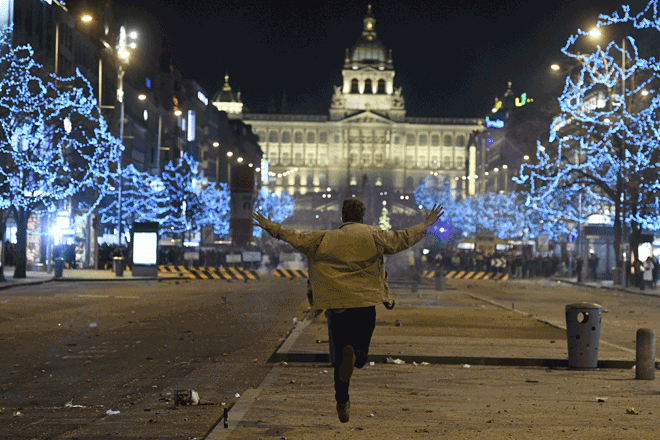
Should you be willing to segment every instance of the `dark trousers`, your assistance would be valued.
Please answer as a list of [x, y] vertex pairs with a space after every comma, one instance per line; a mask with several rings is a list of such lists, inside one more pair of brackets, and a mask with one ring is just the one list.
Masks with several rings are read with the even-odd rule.
[[339, 366], [342, 365], [344, 348], [349, 345], [353, 347], [355, 355], [355, 368], [361, 368], [366, 364], [370, 342], [375, 326], [376, 313], [375, 306], [359, 308], [350, 308], [340, 313], [331, 311], [329, 314], [329, 327], [333, 343], [334, 353], [334, 370], [335, 398], [338, 403], [346, 403], [350, 399], [348, 393], [350, 382], [343, 382], [339, 380]]

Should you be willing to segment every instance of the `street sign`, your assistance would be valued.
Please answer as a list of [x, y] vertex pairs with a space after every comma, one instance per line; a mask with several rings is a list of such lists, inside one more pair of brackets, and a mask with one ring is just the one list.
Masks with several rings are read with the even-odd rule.
[[576, 241], [578, 236], [577, 232], [572, 232], [567, 236], [566, 240], [568, 243], [572, 243]]

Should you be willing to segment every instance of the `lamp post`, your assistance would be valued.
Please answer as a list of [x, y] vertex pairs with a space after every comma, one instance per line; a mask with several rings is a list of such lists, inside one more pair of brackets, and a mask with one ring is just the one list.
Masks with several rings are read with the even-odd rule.
[[[117, 100], [120, 104], [120, 122], [119, 139], [123, 146], [124, 132], [125, 105], [123, 85], [123, 80], [125, 73], [125, 66], [129, 63], [130, 54], [129, 47], [135, 47], [134, 43], [129, 44], [127, 40], [126, 28], [122, 25], [120, 28], [119, 37], [117, 48], [118, 74]], [[123, 179], [122, 168], [123, 150], [120, 150], [117, 168], [117, 172], [119, 177], [118, 182], [118, 246], [121, 247], [122, 241], [122, 195]], [[132, 38], [136, 38], [136, 34], [132, 33]]]

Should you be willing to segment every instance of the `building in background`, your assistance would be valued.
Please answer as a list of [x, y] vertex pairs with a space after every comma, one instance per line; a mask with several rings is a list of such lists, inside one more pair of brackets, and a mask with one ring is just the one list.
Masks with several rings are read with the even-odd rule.
[[340, 221], [340, 214], [322, 215], [325, 211], [338, 210], [342, 197], [356, 195], [364, 199], [369, 208], [364, 221], [376, 225], [385, 205], [394, 216], [393, 226], [398, 227], [396, 215], [418, 213], [412, 192], [428, 174], [444, 176], [460, 189], [464, 184], [467, 144], [470, 134], [484, 123], [479, 119], [435, 118], [407, 118], [402, 88], [395, 87], [392, 54], [377, 37], [374, 17], [370, 7], [363, 21], [362, 34], [353, 47], [347, 50], [342, 71], [343, 83], [335, 88], [328, 115], [272, 114], [254, 114], [243, 108], [239, 96], [233, 97], [226, 76], [224, 86], [214, 99], [214, 104], [228, 112], [231, 117], [241, 117], [257, 135], [269, 165], [269, 188], [279, 193], [285, 192], [296, 197], [296, 213], [286, 223], [303, 228], [332, 226], [329, 222]]

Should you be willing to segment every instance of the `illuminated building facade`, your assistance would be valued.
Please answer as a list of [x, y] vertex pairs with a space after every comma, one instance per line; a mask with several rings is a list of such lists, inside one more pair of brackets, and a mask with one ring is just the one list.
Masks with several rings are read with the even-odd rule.
[[[465, 175], [467, 141], [473, 130], [483, 124], [483, 120], [475, 119], [407, 117], [402, 90], [394, 85], [395, 72], [391, 53], [377, 37], [375, 27], [376, 21], [370, 8], [363, 21], [362, 35], [351, 49], [347, 49], [342, 71], [343, 83], [335, 87], [328, 115], [272, 114], [254, 114], [242, 109], [242, 118], [256, 133], [269, 166], [269, 188], [277, 192], [285, 192], [296, 196], [297, 210], [291, 223], [309, 225], [303, 213], [313, 219], [322, 211], [339, 209], [337, 199], [354, 194], [367, 200], [368, 211], [364, 222], [376, 223], [382, 208], [381, 203], [390, 200], [391, 212], [417, 212], [412, 191], [429, 174], [443, 176], [459, 186], [464, 185], [461, 178]], [[223, 103], [214, 100], [214, 105], [229, 105], [228, 100]], [[334, 194], [336, 199], [326, 200]]]

